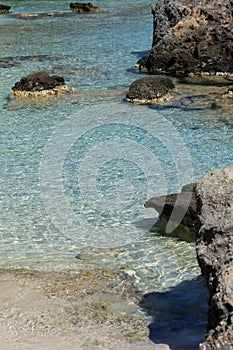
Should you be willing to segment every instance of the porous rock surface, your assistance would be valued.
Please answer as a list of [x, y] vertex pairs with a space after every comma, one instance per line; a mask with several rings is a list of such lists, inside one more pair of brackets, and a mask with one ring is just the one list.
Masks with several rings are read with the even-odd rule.
[[95, 6], [91, 3], [80, 3], [76, 2], [78, 3], [70, 3], [70, 8], [72, 12], [85, 13], [96, 13], [101, 12], [101, 9], [97, 6]]
[[159, 0], [152, 5], [152, 12], [154, 20], [153, 39], [152, 47], [149, 57], [144, 57], [138, 61], [138, 65], [141, 70], [145, 70], [152, 73], [167, 72], [178, 75], [201, 74], [233, 73], [233, 0], [202, 0], [197, 2], [191, 1]]
[[156, 103], [161, 102], [169, 98], [169, 93], [175, 90], [175, 87], [171, 79], [168, 77], [160, 75], [156, 75], [154, 76], [150, 76], [138, 79], [131, 84], [129, 88], [129, 92], [126, 95], [126, 99], [128, 102], [132, 102], [144, 104], [152, 104]]
[[28, 97], [32, 96], [37, 97], [41, 97], [50, 95], [54, 95], [60, 93], [69, 92], [73, 92], [75, 89], [69, 89], [66, 85], [63, 77], [57, 76], [58, 75], [51, 76], [46, 72], [39, 72], [33, 73], [28, 75], [24, 77], [12, 87], [10, 94], [12, 95], [24, 97]]
[[187, 200], [184, 200], [185, 189], [181, 194], [170, 195], [163, 199], [164, 207], [161, 206], [162, 198], [153, 198], [145, 203], [145, 207], [153, 207], [160, 213], [160, 217], [163, 217], [169, 220], [176, 205], [176, 197], [181, 196], [184, 204], [182, 208], [183, 212], [186, 209], [182, 223], [191, 228], [193, 223], [196, 225], [192, 227], [196, 230], [196, 245], [197, 259], [206, 283], [209, 293], [209, 307], [207, 331], [205, 342], [198, 347], [201, 350], [233, 349], [233, 166], [222, 169], [217, 169], [211, 172], [199, 180], [196, 184], [187, 186], [186, 189], [194, 189], [190, 198], [190, 206], [187, 205]]
[[224, 349], [233, 349], [233, 166], [222, 170], [215, 170], [201, 179], [197, 184], [196, 191], [199, 215], [201, 226], [197, 236], [197, 258], [203, 274], [205, 276], [210, 296], [209, 303], [208, 328], [208, 332], [205, 343], [199, 347], [201, 350]]

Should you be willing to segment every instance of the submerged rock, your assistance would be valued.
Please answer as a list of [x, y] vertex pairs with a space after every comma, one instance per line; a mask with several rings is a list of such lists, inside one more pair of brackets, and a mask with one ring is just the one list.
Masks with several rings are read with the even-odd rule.
[[25, 20], [34, 20], [42, 18], [61, 17], [68, 17], [72, 14], [66, 12], [60, 11], [62, 12], [55, 12], [37, 13], [24, 13], [12, 15], [12, 17], [14, 17]]
[[50, 77], [47, 72], [38, 72], [36, 73], [30, 74], [24, 77], [12, 87], [10, 94], [15, 96], [28, 97], [32, 96], [37, 97], [42, 97], [50, 95], [53, 95], [61, 93], [72, 92], [75, 90], [67, 87], [65, 83], [64, 78], [56, 75]]
[[233, 3], [229, 0], [216, 0], [212, 1], [206, 0], [195, 2], [190, 1], [186, 2], [170, 0], [159, 0], [152, 5], [152, 12], [154, 19], [153, 42], [151, 51], [148, 57], [138, 61], [138, 65], [141, 70], [146, 70], [153, 73], [166, 72], [177, 74], [183, 74], [187, 75], [191, 73], [198, 74], [206, 73], [210, 74], [225, 73], [233, 73]]
[[91, 5], [93, 4], [91, 3], [70, 3], [70, 8], [72, 12], [85, 13], [97, 13], [101, 12], [101, 9], [99, 7]]
[[[196, 234], [196, 245], [197, 259], [206, 283], [209, 293], [209, 308], [207, 332], [206, 339], [204, 343], [199, 346], [200, 350], [233, 349], [233, 166], [222, 169], [217, 169], [208, 174], [201, 179], [194, 185], [185, 186], [181, 194], [175, 194], [165, 197], [153, 198], [146, 202], [145, 206], [154, 208], [160, 213], [160, 218], [169, 221], [175, 211], [184, 215], [181, 223], [189, 228], [193, 228]], [[191, 198], [189, 206], [185, 195], [186, 190], [191, 191]], [[178, 197], [181, 199], [178, 206], [176, 201]]]
[[0, 14], [8, 14], [11, 8], [11, 6], [0, 4]]
[[165, 76], [158, 75], [154, 76], [150, 76], [139, 79], [133, 82], [129, 87], [129, 91], [126, 95], [126, 100], [129, 102], [133, 102], [143, 104], [155, 104], [162, 101], [167, 100], [170, 96], [170, 92], [175, 90], [175, 87], [171, 79]]

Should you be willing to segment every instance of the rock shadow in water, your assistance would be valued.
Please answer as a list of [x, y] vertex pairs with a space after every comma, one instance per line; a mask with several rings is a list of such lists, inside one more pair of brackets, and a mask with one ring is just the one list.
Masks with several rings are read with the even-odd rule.
[[150, 335], [149, 333], [150, 340], [157, 344], [162, 343], [168, 344], [172, 350], [193, 350], [198, 349], [199, 344], [204, 341], [207, 322], [207, 318], [208, 306], [207, 302], [208, 298], [208, 294], [202, 275], [194, 279], [183, 281], [178, 285], [165, 292], [152, 292], [145, 295], [140, 303], [141, 308], [145, 310], [153, 319], [149, 327]]

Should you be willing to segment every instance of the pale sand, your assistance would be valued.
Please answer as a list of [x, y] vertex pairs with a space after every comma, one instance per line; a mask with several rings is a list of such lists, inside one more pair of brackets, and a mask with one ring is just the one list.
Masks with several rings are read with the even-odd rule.
[[169, 346], [160, 344], [156, 345], [148, 339], [148, 326], [150, 319], [138, 308], [137, 303], [141, 296], [135, 287], [128, 280], [108, 269], [87, 269], [55, 271], [37, 271], [29, 269], [1, 269], [0, 274], [0, 326], [1, 330], [0, 337], [0, 350], [77, 350], [81, 349], [90, 350], [98, 349], [107, 350], [168, 350]]

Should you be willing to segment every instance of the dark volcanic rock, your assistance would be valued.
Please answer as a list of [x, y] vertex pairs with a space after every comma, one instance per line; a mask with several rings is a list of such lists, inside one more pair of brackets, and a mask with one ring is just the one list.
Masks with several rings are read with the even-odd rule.
[[63, 77], [57, 76], [49, 76], [48, 73], [44, 72], [37, 72], [24, 77], [12, 87], [13, 91], [17, 90], [24, 91], [32, 91], [32, 92], [52, 89], [58, 86], [64, 85], [65, 83]]
[[0, 14], [8, 14], [10, 10], [11, 6], [0, 4]]
[[26, 97], [42, 97], [59, 94], [60, 93], [74, 92], [74, 88], [68, 88], [65, 84], [63, 77], [55, 75], [50, 77], [47, 72], [37, 72], [24, 77], [12, 87], [11, 95], [15, 96]]
[[165, 76], [156, 75], [158, 76], [150, 76], [139, 79], [133, 82], [130, 86], [129, 91], [126, 95], [127, 102], [135, 102], [145, 104], [151, 104], [159, 102], [161, 100], [167, 99], [169, 95], [169, 92], [174, 91], [175, 87], [171, 79]]
[[146, 70], [153, 73], [166, 72], [179, 75], [180, 74], [186, 75], [191, 73], [198, 74], [204, 73], [215, 74], [219, 72], [224, 72], [233, 73], [233, 2], [229, 0], [216, 0], [212, 1], [206, 0], [202, 0], [198, 2], [176, 2], [172, 0], [158, 0], [152, 7], [152, 13], [154, 17], [154, 22], [153, 45], [150, 54], [147, 59], [139, 60], [138, 65], [141, 70]]
[[90, 3], [70, 3], [70, 8], [73, 12], [86, 13], [96, 13], [101, 12], [101, 9], [99, 7], [95, 6], [94, 6]]
[[151, 10], [152, 8], [153, 22], [153, 41], [152, 46], [156, 45], [166, 34], [168, 30], [176, 25], [183, 17], [188, 15], [189, 11], [188, 7], [179, 2], [172, 1], [168, 0], [163, 1], [158, 1], [152, 5]]

